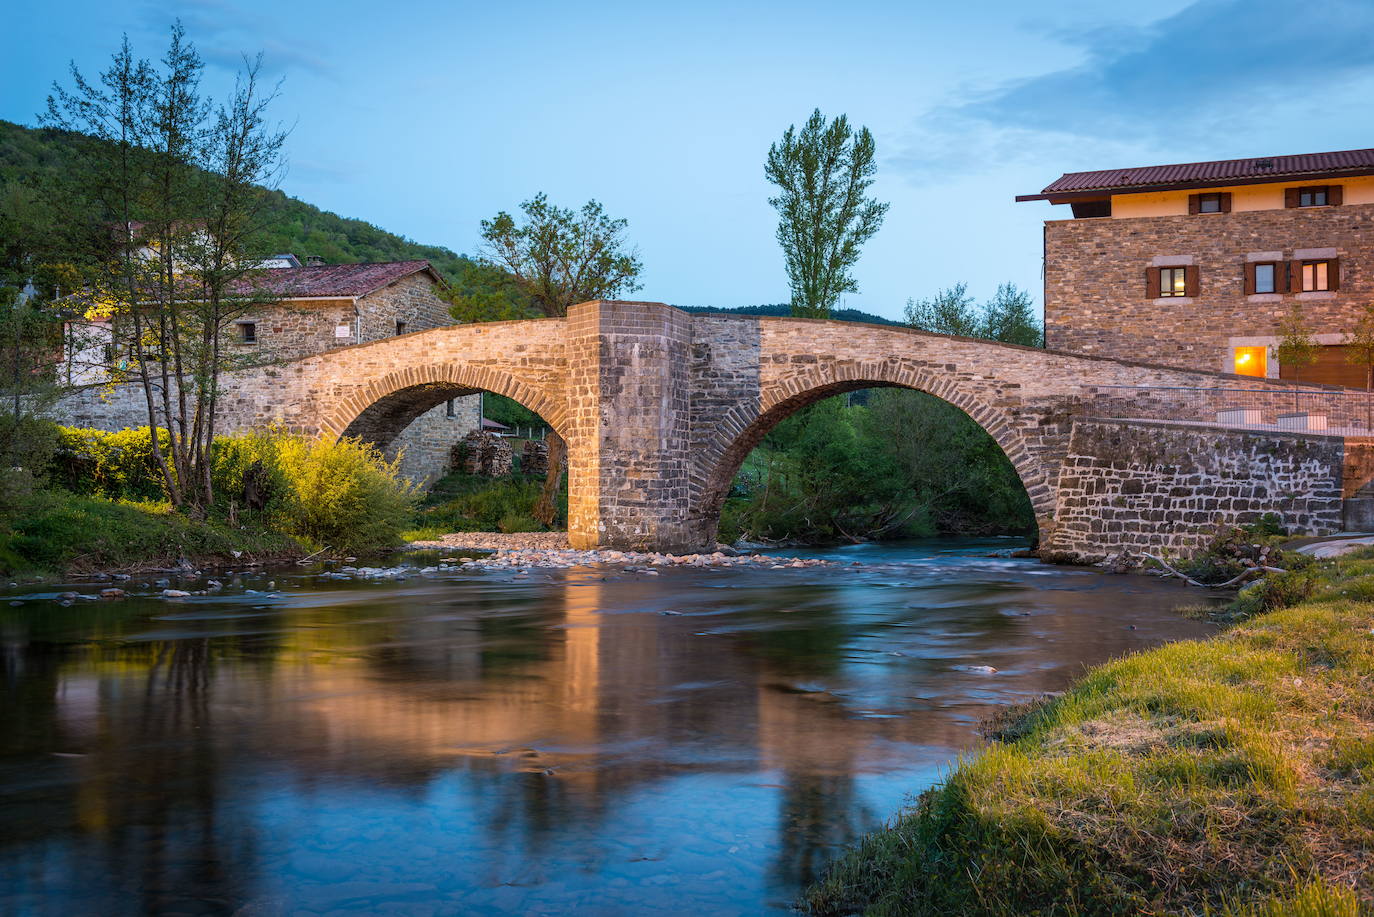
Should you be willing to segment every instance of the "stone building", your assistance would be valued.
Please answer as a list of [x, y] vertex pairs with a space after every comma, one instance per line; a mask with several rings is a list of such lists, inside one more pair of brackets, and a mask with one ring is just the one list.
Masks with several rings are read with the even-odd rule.
[[1294, 368], [1279, 365], [1275, 355], [1278, 322], [1296, 306], [1321, 349], [1317, 365], [1301, 368], [1301, 380], [1365, 388], [1367, 369], [1346, 360], [1345, 336], [1374, 295], [1374, 149], [1069, 173], [1037, 193], [1016, 199], [1070, 205], [1073, 218], [1046, 221], [1044, 229], [1045, 331], [1047, 348], [1243, 375], [1291, 378]]
[[[453, 324], [447, 305], [435, 292], [441, 278], [427, 260], [327, 265], [313, 258], [303, 266], [291, 255], [278, 255], [261, 263], [264, 269], [252, 282], [279, 299], [270, 305], [257, 306], [233, 322], [226, 339], [231, 353], [255, 364], [291, 361], [344, 346], [367, 343]], [[444, 473], [453, 444], [480, 427], [481, 395], [454, 398], [421, 415], [399, 435], [388, 450], [393, 455], [402, 454], [401, 470], [408, 478], [426, 484]], [[107, 329], [104, 334], [68, 335], [69, 341], [90, 352], [113, 338]], [[98, 417], [93, 422], [113, 428], [146, 424], [146, 417], [136, 412], [128, 417]], [[88, 383], [103, 382], [86, 369], [86, 376], [72, 381]], [[68, 353], [68, 365], [82, 365], [81, 353]], [[86, 360], [85, 367], [100, 366], [98, 361]]]

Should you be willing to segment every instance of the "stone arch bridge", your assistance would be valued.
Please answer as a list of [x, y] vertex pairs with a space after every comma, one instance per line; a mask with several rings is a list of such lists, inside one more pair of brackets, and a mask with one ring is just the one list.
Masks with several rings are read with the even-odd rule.
[[[1240, 523], [1275, 511], [1294, 532], [1322, 534], [1341, 528], [1342, 503], [1372, 476], [1374, 445], [1368, 438], [1277, 431], [1272, 421], [1295, 397], [1289, 385], [918, 332], [904, 328], [822, 320], [694, 315], [658, 303], [605, 301], [575, 305], [566, 318], [448, 326], [225, 374], [219, 426], [226, 432], [273, 425], [309, 435], [356, 436], [387, 448], [412, 421], [451, 398], [484, 390], [506, 395], [541, 415], [567, 441], [569, 453], [569, 535], [574, 546], [690, 550], [710, 549], [730, 483], [747, 454], [777, 422], [805, 405], [850, 390], [896, 385], [926, 392], [961, 408], [992, 436], [1017, 470], [1035, 510], [1043, 555], [1083, 561], [1124, 550], [1192, 550], [1208, 542], [1219, 523]], [[69, 422], [112, 428], [142, 423], [131, 385], [113, 404], [99, 389], [70, 400], [62, 411]], [[1261, 403], [1267, 426], [1218, 426], [1217, 415], [1241, 381]]]
[[[450, 398], [485, 390], [508, 396], [541, 415], [569, 443], [569, 535], [575, 546], [699, 550], [713, 545], [721, 506], [740, 463], [769, 429], [789, 413], [828, 396], [861, 388], [900, 386], [927, 392], [961, 408], [997, 441], [1021, 477], [1035, 510], [1044, 549], [1083, 558], [1122, 548], [1197, 546], [1221, 521], [1242, 520], [1269, 508], [1285, 514], [1291, 527], [1315, 532], [1339, 528], [1342, 488], [1348, 496], [1355, 445], [1346, 438], [1168, 423], [1178, 412], [1159, 402], [1160, 392], [1204, 390], [1226, 380], [1217, 375], [929, 334], [902, 328], [822, 320], [694, 315], [658, 303], [605, 301], [575, 305], [566, 318], [450, 326], [335, 350], [287, 363], [233, 373], [226, 387], [223, 424], [230, 430], [273, 424], [311, 435], [357, 436], [386, 447], [411, 421]], [[1150, 386], [1149, 414], [1140, 395], [1113, 386]]]

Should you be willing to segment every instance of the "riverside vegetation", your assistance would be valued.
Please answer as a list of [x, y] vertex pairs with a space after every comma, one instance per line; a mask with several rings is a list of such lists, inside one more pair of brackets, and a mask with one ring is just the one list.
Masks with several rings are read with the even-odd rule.
[[410, 524], [418, 493], [374, 447], [350, 439], [332, 443], [269, 432], [218, 438], [210, 452], [216, 502], [199, 513], [176, 512], [165, 498], [147, 427], [116, 432], [61, 427], [44, 421], [26, 420], [20, 430], [5, 430], [8, 439], [25, 443], [24, 462], [0, 474], [0, 569], [9, 574], [99, 570], [130, 567], [171, 567], [186, 563], [283, 560], [326, 549], [339, 553], [361, 553], [398, 545], [402, 528]]
[[[921, 795], [913, 807], [843, 856], [802, 902], [812, 915], [1210, 914], [1351, 917], [1374, 909], [1374, 618], [1374, 550], [1367, 549], [1321, 563], [1289, 553], [1268, 555], [1290, 571], [1243, 590], [1226, 613], [1237, 624], [1213, 639], [1175, 643], [1097, 667], [1063, 696], [1034, 703], [991, 726], [989, 748], [960, 762], [941, 784]], [[1232, 550], [1198, 563], [1234, 567]]]

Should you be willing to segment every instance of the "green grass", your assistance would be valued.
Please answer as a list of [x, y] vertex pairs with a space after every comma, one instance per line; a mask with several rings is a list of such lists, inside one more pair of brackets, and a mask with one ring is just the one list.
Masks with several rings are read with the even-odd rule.
[[1367, 601], [1374, 578], [1374, 553], [1317, 566], [1310, 599], [1254, 618], [1211, 640], [1176, 643], [1099, 666], [1064, 696], [1028, 709], [1014, 729], [1000, 724], [1002, 740], [957, 765], [942, 784], [926, 793], [888, 828], [868, 837], [807, 892], [803, 904], [815, 915], [1026, 914], [1354, 914], [1374, 900], [1374, 606]]
[[299, 542], [287, 536], [252, 527], [235, 527], [219, 521], [195, 521], [173, 511], [168, 503], [125, 501], [75, 495], [55, 490], [32, 492], [21, 497], [7, 523], [0, 525], [0, 569], [9, 575], [22, 575], [169, 567], [184, 559], [196, 564], [240, 562], [232, 552], [241, 552], [243, 561], [263, 561], [298, 557], [305, 553]]
[[[543, 484], [543, 477], [516, 474], [497, 478], [454, 473], [437, 481], [416, 512], [413, 527], [401, 534], [407, 540], [433, 540], [445, 534], [457, 532], [533, 532], [546, 530], [532, 515]], [[561, 496], [560, 524], [566, 519], [566, 488]]]

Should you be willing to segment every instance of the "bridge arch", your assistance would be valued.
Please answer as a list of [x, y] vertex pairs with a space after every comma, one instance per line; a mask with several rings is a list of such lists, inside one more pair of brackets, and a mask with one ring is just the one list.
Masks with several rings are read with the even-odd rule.
[[567, 414], [565, 401], [543, 388], [496, 368], [455, 362], [406, 367], [369, 380], [340, 399], [319, 421], [320, 434], [330, 438], [357, 437], [385, 448], [416, 419], [450, 399], [485, 391], [508, 397], [542, 417], [557, 432], [566, 438]]
[[714, 532], [733, 481], [747, 456], [779, 422], [800, 410], [835, 395], [868, 388], [905, 388], [931, 395], [963, 411], [989, 435], [1010, 461], [1027, 493], [1043, 538], [1049, 532], [1056, 507], [1055, 492], [1046, 479], [1042, 461], [1033, 454], [1019, 428], [1008, 415], [960, 385], [923, 370], [894, 361], [859, 365], [819, 365], [762, 387], [757, 404], [737, 404], [727, 412], [699, 452], [693, 477], [698, 490], [694, 506], [697, 524], [703, 530]]

